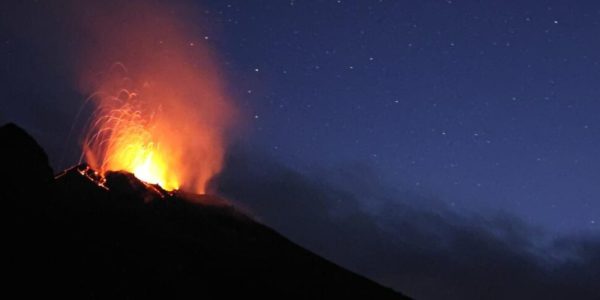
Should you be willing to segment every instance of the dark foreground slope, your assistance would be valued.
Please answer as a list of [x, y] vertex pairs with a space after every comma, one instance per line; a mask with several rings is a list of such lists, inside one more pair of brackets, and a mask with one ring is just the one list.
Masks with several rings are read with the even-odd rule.
[[104, 186], [99, 186], [92, 171], [81, 166], [66, 171], [54, 178], [45, 153], [29, 135], [15, 125], [8, 124], [0, 128], [0, 205], [5, 223], [3, 227], [3, 282], [10, 289], [5, 292], [17, 292], [21, 299], [29, 295], [56, 295], [83, 298], [134, 298], [149, 297], [186, 298], [242, 296], [249, 299], [259, 295], [292, 298], [310, 298], [357, 297], [375, 299], [404, 299], [402, 295], [333, 264], [296, 245], [272, 230], [237, 211], [226, 202], [213, 196], [185, 195], [181, 193], [170, 194], [142, 183], [128, 173], [107, 174]]

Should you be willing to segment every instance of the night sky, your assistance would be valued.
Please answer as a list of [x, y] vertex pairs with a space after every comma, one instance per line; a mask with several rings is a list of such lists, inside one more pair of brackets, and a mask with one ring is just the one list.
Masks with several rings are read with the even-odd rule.
[[[482, 260], [530, 261], [532, 253], [516, 249], [543, 238], [562, 240], [555, 256], [563, 259], [580, 250], [600, 249], [600, 154], [600, 3], [596, 1], [292, 1], [213, 1], [183, 2], [202, 19], [196, 43], [208, 43], [219, 55], [229, 91], [241, 114], [243, 129], [232, 142], [230, 161], [222, 177], [221, 193], [241, 202], [267, 223], [313, 251], [379, 281], [423, 298], [433, 297], [424, 283], [410, 283], [411, 274], [398, 275], [388, 260], [396, 254], [382, 254], [372, 249], [391, 249], [372, 237], [364, 222], [387, 228], [386, 235], [406, 237], [405, 244], [431, 249], [432, 240], [416, 233], [431, 230], [446, 236], [461, 236], [463, 228], [475, 228], [476, 236], [486, 241], [498, 226], [511, 229], [511, 247], [502, 242], [497, 253], [482, 246]], [[30, 131], [48, 151], [55, 171], [75, 163], [76, 143], [66, 138], [82, 96], [69, 78], [69, 48], [79, 40], [59, 31], [65, 17], [45, 16], [50, 4], [32, 2], [1, 12], [0, 33], [1, 122], [13, 121]], [[330, 223], [357, 229], [348, 245], [361, 245], [362, 254], [343, 253], [325, 229]], [[412, 261], [406, 257], [426, 260], [439, 254], [418, 256], [408, 250], [397, 255], [400, 270]], [[255, 199], [263, 194], [280, 195], [279, 199], [261, 202]], [[336, 220], [346, 213], [367, 218]], [[439, 268], [456, 269], [452, 263], [439, 263]], [[433, 267], [418, 274], [436, 273]], [[535, 280], [536, 272], [522, 280]], [[264, 183], [265, 189], [258, 189], [255, 182]], [[306, 237], [317, 231], [320, 237]]]
[[597, 230], [600, 222], [600, 157], [600, 127], [598, 123], [600, 107], [600, 5], [595, 1], [376, 1], [307, 1], [219, 2], [207, 5], [206, 14], [223, 28], [213, 42], [222, 50], [233, 77], [232, 88], [254, 122], [248, 140], [294, 168], [330, 167], [357, 161], [371, 166], [380, 177], [395, 186], [438, 198], [458, 210], [505, 210], [553, 231]]

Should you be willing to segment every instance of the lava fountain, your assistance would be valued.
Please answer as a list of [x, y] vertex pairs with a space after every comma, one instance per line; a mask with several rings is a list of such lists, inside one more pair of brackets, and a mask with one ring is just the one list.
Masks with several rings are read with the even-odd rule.
[[85, 21], [83, 26], [91, 41], [86, 53], [81, 74], [84, 91], [89, 95], [87, 103], [94, 104], [94, 109], [85, 128], [82, 140], [82, 156], [90, 166], [101, 173], [111, 170], [122, 170], [130, 172], [147, 183], [158, 184], [166, 190], [183, 189], [201, 194], [206, 192], [206, 183], [220, 171], [224, 155], [227, 131], [232, 127], [234, 110], [225, 92], [222, 78], [214, 54], [205, 38], [190, 28], [186, 22], [171, 9], [152, 6], [140, 1], [130, 3], [115, 10], [109, 5], [85, 6], [81, 11]]
[[157, 112], [153, 110], [147, 111], [143, 107], [145, 103], [136, 92], [131, 92], [125, 88], [113, 87], [114, 91], [104, 91], [96, 93], [92, 96], [98, 105], [95, 111], [83, 142], [83, 152], [89, 165], [103, 173], [108, 170], [127, 170], [146, 183], [157, 184], [167, 190], [179, 189], [181, 180], [177, 170], [172, 167], [178, 164], [172, 160], [172, 155], [161, 148], [161, 143], [166, 144], [170, 143], [168, 137], [156, 131], [155, 120]]

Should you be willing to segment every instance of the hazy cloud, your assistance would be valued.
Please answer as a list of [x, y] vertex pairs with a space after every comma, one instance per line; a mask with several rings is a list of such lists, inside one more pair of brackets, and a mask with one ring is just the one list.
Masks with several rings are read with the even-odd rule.
[[225, 170], [218, 179], [219, 192], [246, 207], [262, 221], [278, 230], [296, 242], [350, 269], [419, 299], [597, 299], [600, 295], [597, 284], [600, 280], [600, 236], [585, 235], [551, 238], [542, 230], [531, 226], [514, 216], [502, 213], [486, 215], [463, 215], [448, 209], [443, 204], [383, 185], [372, 172], [357, 165], [329, 172], [323, 172], [321, 177], [299, 173], [264, 156], [243, 151], [239, 149], [228, 157]]

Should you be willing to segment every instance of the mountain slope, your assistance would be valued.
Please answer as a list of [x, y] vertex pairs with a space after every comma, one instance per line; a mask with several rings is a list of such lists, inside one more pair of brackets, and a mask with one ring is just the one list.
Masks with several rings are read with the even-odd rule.
[[10, 124], [0, 127], [0, 199], [2, 203], [6, 235], [5, 273], [9, 279], [9, 287], [21, 295], [53, 294], [83, 298], [121, 298], [162, 297], [175, 298], [192, 297], [271, 296], [313, 298], [336, 297], [369, 297], [375, 299], [406, 299], [402, 295], [331, 263], [291, 242], [274, 231], [238, 211], [226, 201], [215, 196], [168, 193], [156, 187], [146, 185], [128, 173], [114, 172], [107, 174], [102, 185], [92, 170], [85, 166], [78, 166], [61, 173], [54, 179], [45, 153], [29, 135], [17, 126]]

